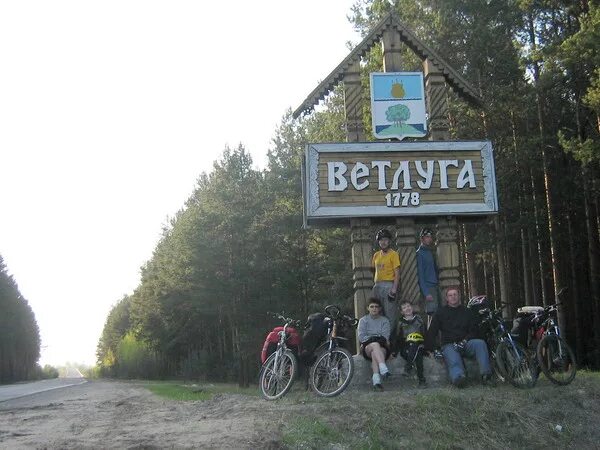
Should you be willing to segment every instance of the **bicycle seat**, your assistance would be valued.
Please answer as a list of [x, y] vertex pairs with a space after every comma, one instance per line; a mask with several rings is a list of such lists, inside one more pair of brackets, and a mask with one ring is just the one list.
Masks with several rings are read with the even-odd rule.
[[544, 307], [540, 306], [524, 306], [519, 308], [518, 307], [517, 313], [530, 314], [536, 313], [540, 313], [544, 311]]

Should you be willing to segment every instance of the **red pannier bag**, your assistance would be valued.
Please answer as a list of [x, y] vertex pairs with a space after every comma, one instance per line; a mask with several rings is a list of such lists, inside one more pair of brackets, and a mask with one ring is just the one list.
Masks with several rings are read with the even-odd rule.
[[[264, 342], [261, 354], [261, 363], [263, 364], [270, 355], [276, 350], [279, 339], [279, 332], [283, 331], [284, 327], [282, 326], [278, 326], [268, 333]], [[301, 342], [301, 338], [297, 330], [292, 327], [287, 327], [287, 345], [294, 353], [297, 357]]]

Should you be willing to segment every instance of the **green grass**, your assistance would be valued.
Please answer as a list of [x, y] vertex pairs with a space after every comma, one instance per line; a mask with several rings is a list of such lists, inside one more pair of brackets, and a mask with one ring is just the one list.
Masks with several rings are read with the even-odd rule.
[[258, 392], [255, 387], [247, 388], [242, 388], [233, 384], [220, 383], [192, 384], [183, 384], [172, 381], [156, 381], [146, 385], [145, 387], [158, 396], [180, 401], [203, 401], [211, 399], [217, 394], [237, 394], [253, 396], [257, 396]]
[[335, 399], [319, 399], [309, 394], [302, 394], [302, 399], [292, 396], [290, 405], [305, 404], [304, 413], [300, 415], [296, 407], [294, 413], [286, 414], [280, 420], [283, 444], [290, 449], [324, 448], [347, 449], [380, 449], [411, 448], [444, 449], [473, 448], [498, 449], [597, 448], [600, 439], [600, 373], [580, 372], [572, 384], [564, 387], [556, 386], [542, 378], [534, 389], [519, 389], [504, 385], [493, 388], [473, 385], [461, 390], [449, 387], [433, 388], [422, 391], [411, 389], [391, 389], [383, 394], [366, 391], [350, 391]]
[[397, 448], [430, 449], [502, 449], [597, 448], [600, 438], [600, 372], [579, 371], [572, 384], [563, 387], [554, 385], [542, 376], [534, 389], [517, 389], [509, 385], [500, 384], [494, 388], [473, 384], [461, 390], [450, 387], [433, 387], [423, 390], [391, 383], [384, 393], [376, 393], [365, 388], [348, 390], [338, 397], [328, 399], [317, 397], [298, 382], [284, 398], [270, 402], [261, 399], [256, 386], [241, 390], [237, 385], [220, 383], [184, 384], [177, 382], [153, 382], [146, 385], [153, 393], [176, 400], [206, 400], [218, 395], [241, 395], [238, 400], [240, 411], [252, 415], [260, 410], [260, 419], [283, 448], [296, 449], [393, 449]]
[[331, 426], [319, 420], [320, 418], [314, 417], [302, 417], [296, 420], [293, 427], [289, 429], [283, 438], [283, 444], [291, 447], [300, 448], [325, 448], [329, 445], [333, 445], [344, 440], [342, 434]]

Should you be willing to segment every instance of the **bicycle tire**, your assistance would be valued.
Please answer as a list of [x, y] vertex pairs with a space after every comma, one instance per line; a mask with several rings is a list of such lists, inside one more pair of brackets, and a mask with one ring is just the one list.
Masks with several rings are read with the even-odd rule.
[[543, 337], [538, 344], [536, 352], [537, 360], [542, 371], [551, 382], [558, 385], [567, 385], [572, 382], [576, 375], [577, 367], [574, 352], [563, 338], [554, 334], [550, 334]]
[[536, 371], [532, 359], [518, 342], [513, 342], [514, 345], [509, 345], [505, 342], [501, 342], [496, 349], [496, 356], [498, 366], [503, 373], [506, 379], [514, 386], [520, 388], [530, 388], [534, 386], [537, 380]]
[[266, 400], [274, 400], [282, 397], [290, 390], [298, 370], [298, 364], [295, 356], [291, 351], [287, 350], [282, 353], [277, 361], [277, 367], [275, 367], [277, 351], [270, 355], [262, 366], [259, 377], [259, 382], [261, 393]]
[[326, 351], [319, 355], [310, 370], [310, 379], [311, 387], [317, 395], [324, 397], [333, 397], [338, 395], [344, 391], [348, 386], [352, 379], [354, 371], [354, 361], [352, 356], [349, 351], [341, 347], [337, 347], [330, 351]]
[[505, 382], [507, 381], [506, 370], [503, 366], [501, 366], [499, 359], [496, 355], [497, 350], [491, 356], [492, 369], [495, 376], [500, 382]]

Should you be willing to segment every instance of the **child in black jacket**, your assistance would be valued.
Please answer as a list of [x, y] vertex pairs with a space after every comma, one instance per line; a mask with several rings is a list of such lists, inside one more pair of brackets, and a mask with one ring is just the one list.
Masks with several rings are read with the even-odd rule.
[[408, 301], [404, 301], [400, 303], [401, 315], [400, 320], [399, 318], [397, 340], [399, 353], [406, 361], [405, 369], [403, 375], [407, 376], [411, 376], [414, 366], [416, 366], [419, 383], [419, 387], [426, 387], [426, 382], [423, 371], [423, 361], [424, 345], [423, 345], [425, 330], [424, 322], [420, 316], [414, 314], [412, 304]]

